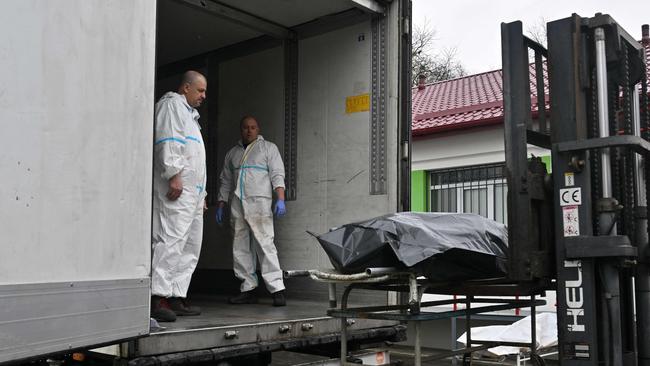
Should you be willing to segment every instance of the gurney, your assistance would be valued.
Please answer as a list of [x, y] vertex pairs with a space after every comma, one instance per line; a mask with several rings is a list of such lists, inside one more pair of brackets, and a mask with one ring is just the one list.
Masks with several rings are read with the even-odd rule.
[[[285, 277], [309, 277], [313, 280], [328, 283], [330, 308], [326, 314], [341, 320], [341, 363], [347, 365], [347, 329], [349, 319], [359, 318], [404, 321], [414, 328], [415, 366], [421, 365], [422, 359], [420, 334], [422, 321], [426, 321], [462, 317], [466, 320], [468, 346], [439, 354], [435, 358], [463, 355], [464, 363], [470, 363], [472, 352], [502, 345], [530, 347], [534, 362], [543, 363], [542, 359], [535, 357], [535, 322], [533, 317], [531, 342], [496, 342], [492, 340], [475, 340], [471, 338], [471, 315], [520, 308], [530, 308], [533, 315], [536, 307], [545, 303], [535, 296], [542, 294], [550, 285], [544, 282], [514, 283], [507, 278], [507, 229], [503, 225], [473, 214], [428, 214], [407, 212], [389, 215], [332, 229], [327, 233], [316, 236], [335, 269], [320, 269], [285, 271]], [[395, 304], [375, 306], [348, 307], [350, 294], [357, 289], [376, 291], [392, 291], [401, 295], [402, 300]], [[450, 299], [422, 302], [423, 293], [458, 295]], [[454, 310], [432, 311], [428, 308], [442, 305], [452, 305]], [[338, 307], [336, 285], [345, 285]], [[523, 295], [530, 299], [518, 299]], [[457, 309], [461, 303], [465, 309]], [[492, 296], [504, 297], [495, 300]]]
[[[548, 284], [532, 284], [524, 289], [519, 285], [508, 283], [502, 278], [483, 280], [471, 280], [463, 283], [435, 282], [418, 276], [412, 272], [390, 268], [368, 268], [362, 272], [346, 274], [333, 270], [307, 270], [285, 271], [284, 278], [301, 277], [309, 277], [313, 280], [327, 283], [329, 291], [329, 308], [326, 315], [340, 319], [341, 365], [353, 365], [346, 362], [348, 335], [346, 330], [351, 320], [357, 318], [387, 320], [405, 322], [414, 329], [414, 345], [415, 365], [420, 366], [423, 359], [421, 349], [421, 322], [435, 320], [455, 318], [464, 318], [467, 325], [466, 337], [470, 346], [440, 353], [426, 359], [441, 359], [457, 355], [463, 355], [463, 363], [469, 365], [472, 352], [484, 350], [497, 346], [530, 347], [532, 360], [539, 365], [543, 364], [543, 360], [535, 355], [536, 346], [535, 342], [502, 342], [491, 340], [476, 340], [471, 337], [471, 315], [521, 308], [530, 308], [531, 314], [536, 314], [536, 307], [546, 303], [536, 297], [547, 289]], [[405, 294], [406, 300], [401, 304], [355, 307], [348, 307], [349, 299], [353, 290], [392, 291]], [[455, 295], [461, 293], [465, 294], [451, 299], [421, 302], [424, 293]], [[428, 308], [443, 305], [461, 305], [465, 305], [463, 310], [454, 306], [454, 310], [432, 311]], [[338, 305], [336, 285], [346, 285]], [[532, 340], [535, 339], [535, 320], [534, 316], [531, 325]], [[519, 299], [520, 296], [529, 296], [529, 299]], [[495, 299], [495, 295], [509, 297]]]

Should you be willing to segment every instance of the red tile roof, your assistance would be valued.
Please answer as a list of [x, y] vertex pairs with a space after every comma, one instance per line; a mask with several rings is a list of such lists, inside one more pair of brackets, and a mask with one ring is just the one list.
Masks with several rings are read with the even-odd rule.
[[[487, 72], [430, 84], [426, 85], [421, 91], [416, 87], [412, 89], [412, 132], [414, 136], [431, 134], [439, 132], [479, 126], [498, 124], [503, 122], [503, 100], [502, 69]], [[537, 94], [534, 68], [531, 64], [530, 73], [530, 85], [533, 108], [533, 116], [536, 116], [536, 102]], [[548, 80], [546, 72], [546, 65], [544, 65], [544, 76], [546, 104], [548, 110]], [[650, 66], [650, 44], [645, 44], [647, 64]], [[648, 69], [648, 77], [650, 81], [650, 67]]]
[[[412, 135], [424, 135], [448, 130], [501, 123], [503, 119], [503, 99], [502, 70], [497, 70], [435, 83], [427, 85], [421, 91], [417, 87], [412, 89]], [[530, 67], [531, 92], [532, 97], [536, 99], [537, 92], [534, 67]], [[546, 67], [544, 67], [544, 78], [547, 85]], [[545, 92], [549, 92], [545, 84]]]

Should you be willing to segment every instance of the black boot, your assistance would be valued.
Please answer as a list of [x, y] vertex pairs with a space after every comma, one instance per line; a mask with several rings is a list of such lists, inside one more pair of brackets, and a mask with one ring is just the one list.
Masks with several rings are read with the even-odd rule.
[[174, 322], [176, 319], [176, 314], [170, 308], [166, 298], [154, 295], [151, 299], [151, 317], [160, 322]]
[[249, 290], [251, 291], [247, 291], [243, 292], [236, 296], [229, 298], [228, 302], [231, 304], [250, 304], [257, 303], [257, 298], [255, 294], [254, 295], [254, 290]]
[[174, 312], [176, 316], [196, 316], [201, 314], [200, 308], [194, 306], [190, 306], [185, 300], [186, 299], [174, 297], [169, 299], [169, 303], [170, 309]]
[[285, 291], [283, 289], [272, 294], [273, 300], [273, 306], [279, 307], [282, 306], [286, 306], [286, 300], [284, 295]]

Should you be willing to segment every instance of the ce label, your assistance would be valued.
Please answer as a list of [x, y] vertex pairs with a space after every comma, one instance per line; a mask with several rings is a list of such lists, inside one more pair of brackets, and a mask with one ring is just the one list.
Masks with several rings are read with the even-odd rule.
[[575, 188], [568, 188], [560, 189], [560, 206], [574, 206], [581, 205], [581, 190], [580, 186]]

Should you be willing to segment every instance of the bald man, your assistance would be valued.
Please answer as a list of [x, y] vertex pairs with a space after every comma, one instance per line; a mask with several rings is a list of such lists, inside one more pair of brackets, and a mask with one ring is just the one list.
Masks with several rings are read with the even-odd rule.
[[176, 92], [167, 92], [155, 105], [154, 178], [152, 242], [153, 251], [152, 268], [152, 291], [151, 316], [159, 321], [175, 321], [177, 316], [200, 315], [200, 309], [187, 305], [186, 298], [188, 288], [199, 257], [202, 241], [203, 215], [205, 208], [206, 160], [204, 144], [198, 122], [199, 114], [196, 109], [206, 98], [207, 82], [205, 77], [196, 71], [186, 71]]
[[[258, 258], [263, 279], [268, 291], [272, 294], [274, 306], [286, 306], [283, 275], [274, 241], [273, 213], [278, 217], [286, 215], [285, 198], [285, 172], [283, 163], [277, 146], [259, 135], [260, 128], [257, 119], [251, 116], [244, 116], [240, 122], [241, 140], [226, 155], [220, 178], [220, 188], [218, 194], [217, 222], [223, 222], [225, 205], [229, 201], [231, 216], [231, 225], [233, 232], [233, 256], [234, 272], [237, 278], [241, 280], [240, 294], [229, 299], [230, 304], [246, 304], [258, 302], [254, 291], [258, 284], [256, 270]], [[277, 198], [275, 207], [272, 211], [273, 191]]]

